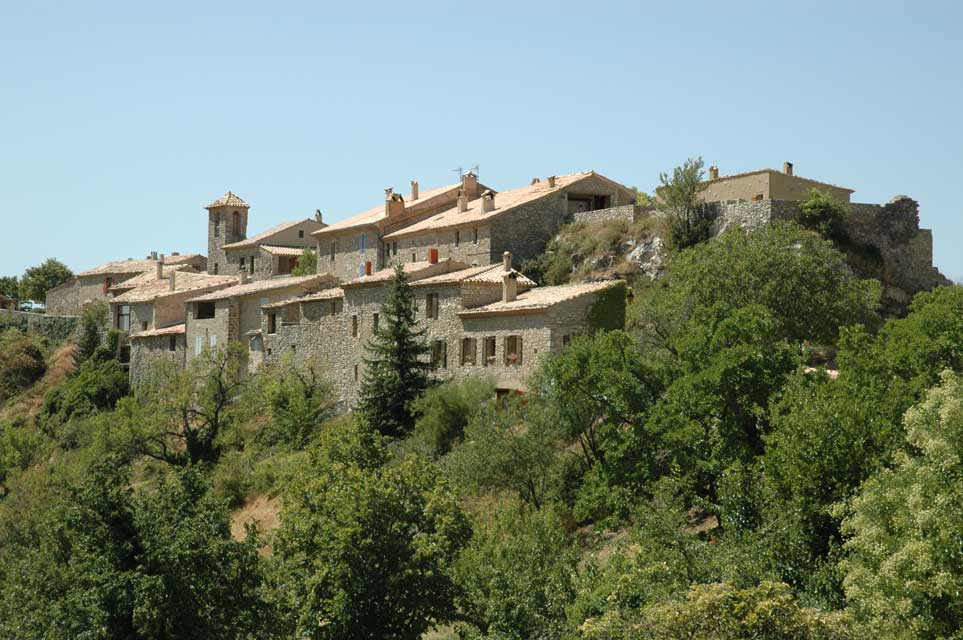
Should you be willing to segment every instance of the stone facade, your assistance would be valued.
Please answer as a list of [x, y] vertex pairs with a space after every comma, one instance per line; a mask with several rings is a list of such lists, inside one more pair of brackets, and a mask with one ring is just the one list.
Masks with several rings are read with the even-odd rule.
[[186, 347], [185, 334], [182, 332], [165, 335], [145, 336], [133, 336], [130, 341], [131, 352], [129, 370], [131, 383], [135, 385], [145, 380], [151, 369], [158, 361], [166, 361], [182, 368], [185, 364]]
[[65, 316], [76, 315], [81, 311], [80, 296], [80, 290], [77, 278], [72, 279], [48, 291], [46, 297], [45, 306], [45, 310], [48, 315], [57, 316]]
[[705, 182], [705, 189], [700, 195], [705, 202], [713, 202], [739, 200], [750, 201], [775, 200], [804, 201], [808, 198], [812, 189], [816, 189], [841, 202], [849, 202], [853, 191], [847, 188], [793, 175], [791, 166], [788, 162], [783, 172], [767, 169], [740, 174], [713, 178], [715, 167], [710, 168], [710, 179]]
[[650, 215], [654, 211], [654, 207], [645, 207], [638, 205], [623, 205], [610, 208], [578, 212], [572, 215], [572, 221], [578, 223], [592, 223], [613, 221], [623, 221], [631, 223], [646, 215]]
[[247, 238], [247, 229], [249, 206], [230, 192], [222, 198], [208, 205], [208, 240], [207, 271], [213, 275], [231, 275], [224, 246], [241, 241]]

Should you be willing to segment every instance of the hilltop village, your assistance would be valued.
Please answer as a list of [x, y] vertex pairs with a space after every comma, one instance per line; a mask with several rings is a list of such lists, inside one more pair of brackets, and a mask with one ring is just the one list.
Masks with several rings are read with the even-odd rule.
[[[249, 373], [289, 353], [297, 360], [323, 362], [341, 403], [354, 404], [363, 374], [364, 346], [378, 326], [380, 306], [386, 297], [395, 265], [401, 264], [415, 292], [420, 323], [425, 329], [436, 377], [449, 378], [485, 371], [500, 391], [521, 390], [542, 355], [561, 351], [575, 335], [624, 324], [625, 282], [617, 279], [542, 287], [515, 267], [540, 254], [566, 223], [630, 220], [658, 214], [654, 208], [638, 205], [635, 190], [592, 171], [533, 179], [528, 185], [497, 192], [469, 172], [457, 183], [424, 190], [414, 180], [407, 195], [388, 188], [382, 203], [330, 225], [317, 215], [282, 223], [248, 236], [250, 205], [232, 191], [206, 205], [208, 255], [153, 254], [141, 260], [112, 261], [82, 273], [47, 294], [47, 315], [76, 315], [86, 305], [100, 300], [109, 304], [109, 326], [121, 333], [121, 361], [128, 365], [133, 383], [145, 376], [152, 362], [162, 359], [184, 366], [207, 348], [238, 341], [245, 346]], [[887, 205], [851, 204], [850, 236], [873, 248], [887, 300], [903, 304], [916, 292], [946, 281], [932, 266], [932, 233], [920, 228], [916, 202], [900, 195]], [[815, 189], [848, 204], [854, 190], [794, 175], [791, 162], [780, 171], [767, 169], [723, 177], [713, 166], [701, 197], [716, 207], [715, 233], [734, 225], [750, 227], [798, 215], [800, 203]], [[317, 252], [317, 273], [297, 276], [291, 275], [307, 248]]]

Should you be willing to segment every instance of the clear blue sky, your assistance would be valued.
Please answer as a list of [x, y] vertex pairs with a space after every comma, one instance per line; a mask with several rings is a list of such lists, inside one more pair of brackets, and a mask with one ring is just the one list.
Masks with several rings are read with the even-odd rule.
[[659, 173], [697, 154], [727, 174], [794, 161], [797, 174], [850, 186], [859, 202], [883, 202], [904, 193], [920, 201], [923, 226], [934, 229], [936, 262], [948, 276], [963, 276], [963, 188], [963, 2], [534, 2], [340, 3], [18, 2], [0, 3], [0, 274], [15, 274], [51, 255], [78, 270], [112, 259], [141, 257], [151, 251], [205, 252], [205, 204], [231, 189], [253, 205], [249, 233], [321, 210], [329, 222], [381, 203], [387, 185], [406, 191], [412, 178], [426, 188], [453, 181], [453, 167], [480, 164], [482, 181], [500, 190], [525, 184], [533, 177], [592, 169], [650, 191]]

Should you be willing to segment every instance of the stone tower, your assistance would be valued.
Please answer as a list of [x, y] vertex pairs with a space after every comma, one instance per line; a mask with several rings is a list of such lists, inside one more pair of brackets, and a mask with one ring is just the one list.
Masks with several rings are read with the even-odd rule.
[[205, 207], [209, 211], [208, 222], [208, 273], [226, 275], [231, 272], [228, 268], [226, 255], [223, 246], [246, 239], [249, 206], [243, 199], [229, 191], [223, 196]]

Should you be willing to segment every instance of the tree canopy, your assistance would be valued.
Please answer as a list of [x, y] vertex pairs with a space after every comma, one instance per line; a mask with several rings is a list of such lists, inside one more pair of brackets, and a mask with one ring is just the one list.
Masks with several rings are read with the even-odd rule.
[[39, 265], [27, 268], [20, 280], [19, 287], [19, 294], [22, 299], [41, 301], [45, 300], [48, 291], [66, 282], [72, 278], [73, 274], [67, 266], [54, 258], [49, 258]]

